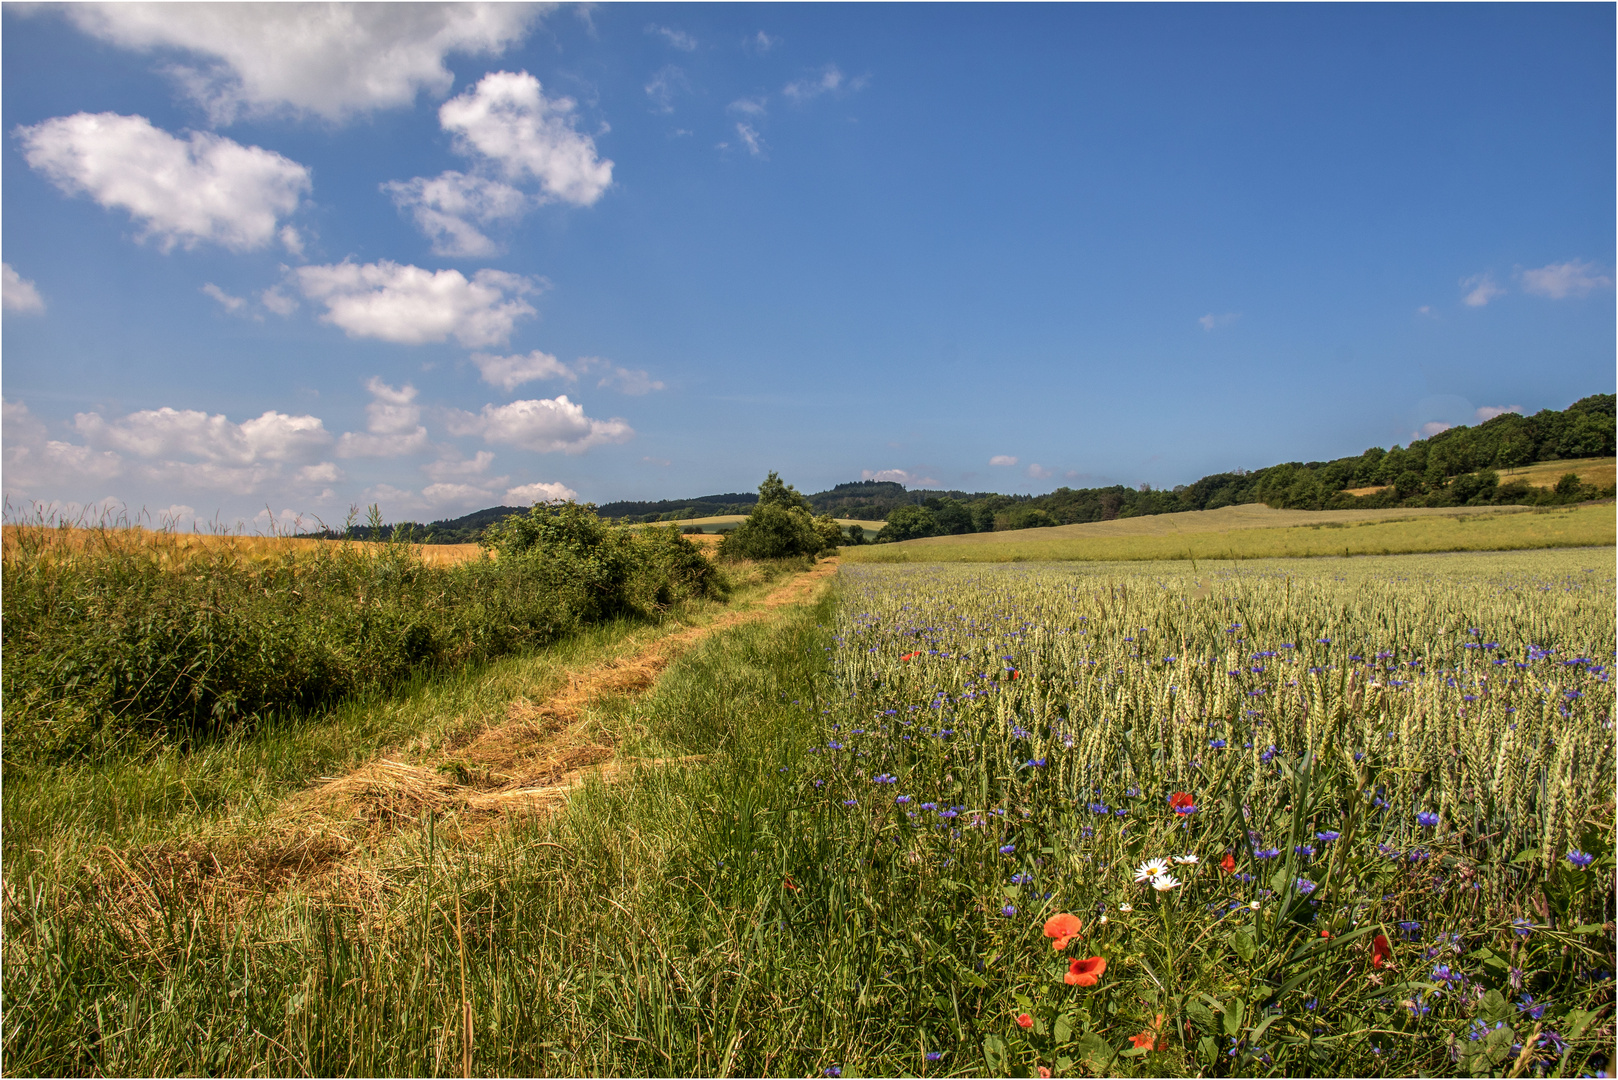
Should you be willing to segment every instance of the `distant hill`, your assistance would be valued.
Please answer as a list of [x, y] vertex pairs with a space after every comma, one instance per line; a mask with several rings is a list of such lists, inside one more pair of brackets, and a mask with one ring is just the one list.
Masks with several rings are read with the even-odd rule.
[[[1564, 410], [1543, 410], [1530, 416], [1505, 413], [1474, 427], [1462, 425], [1390, 450], [1374, 447], [1359, 455], [1328, 461], [1288, 462], [1253, 471], [1219, 472], [1171, 489], [1111, 487], [1083, 489], [1062, 488], [1041, 496], [915, 489], [890, 481], [867, 480], [843, 483], [806, 497], [814, 511], [838, 517], [890, 521], [883, 538], [896, 540], [1072, 524], [1261, 503], [1276, 509], [1305, 510], [1556, 504], [1614, 495], [1608, 471], [1546, 487], [1521, 475], [1524, 466], [1607, 457], [1615, 453], [1615, 394], [1584, 397]], [[755, 493], [729, 493], [674, 500], [610, 502], [597, 508], [600, 515], [628, 524], [748, 513], [757, 501]], [[405, 527], [422, 543], [463, 543], [477, 540], [488, 526], [527, 509], [501, 506], [429, 524], [352, 528], [348, 535], [357, 539], [385, 539]]]

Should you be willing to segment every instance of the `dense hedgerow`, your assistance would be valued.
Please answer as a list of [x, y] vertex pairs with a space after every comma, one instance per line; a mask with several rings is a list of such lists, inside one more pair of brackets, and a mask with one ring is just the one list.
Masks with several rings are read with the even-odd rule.
[[695, 546], [671, 529], [634, 534], [602, 523], [586, 505], [539, 506], [495, 532], [487, 545], [498, 555], [454, 565], [431, 565], [407, 542], [373, 546], [338, 543], [256, 557], [229, 543], [185, 545], [175, 535], [96, 530], [17, 529], [5, 552], [3, 626], [6, 753], [57, 757], [137, 739], [194, 734], [276, 713], [313, 708], [357, 692], [387, 686], [411, 675], [535, 647], [583, 625], [625, 615], [650, 615], [675, 601], [722, 592], [723, 580]]

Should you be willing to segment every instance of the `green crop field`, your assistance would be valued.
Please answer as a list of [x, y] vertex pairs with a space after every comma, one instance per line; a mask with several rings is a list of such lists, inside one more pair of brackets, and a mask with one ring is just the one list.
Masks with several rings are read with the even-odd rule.
[[[618, 679], [684, 632], [679, 625], [606, 624], [533, 653], [465, 667], [291, 723], [94, 757], [6, 762], [3, 1053], [13, 1074], [539, 1075], [1580, 1075], [1610, 1061], [1613, 1031], [1614, 568], [1611, 549], [1238, 562], [844, 566], [833, 587], [779, 606], [739, 587], [735, 617], [704, 599], [682, 616], [713, 631], [649, 685], [594, 698], [577, 713], [542, 704], [592, 678]], [[494, 744], [559, 770], [585, 752], [621, 761], [560, 800], [499, 803], [513, 783], [477, 754]]]
[[1290, 511], [1252, 505], [1067, 526], [930, 538], [847, 550], [843, 558], [851, 562], [989, 562], [1087, 560], [1238, 559], [1505, 550], [1613, 545], [1618, 531], [1611, 503], [1554, 509], [1444, 508], [1331, 511]]

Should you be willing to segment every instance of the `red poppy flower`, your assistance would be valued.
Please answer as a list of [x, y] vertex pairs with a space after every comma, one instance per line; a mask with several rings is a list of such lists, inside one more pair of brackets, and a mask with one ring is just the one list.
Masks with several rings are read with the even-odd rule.
[[1099, 957], [1092, 957], [1083, 959], [1073, 959], [1070, 963], [1070, 967], [1063, 979], [1067, 985], [1089, 986], [1096, 985], [1106, 968], [1106, 959]]
[[1073, 915], [1064, 913], [1051, 917], [1044, 925], [1044, 935], [1053, 939], [1053, 949], [1058, 950], [1065, 948], [1069, 941], [1080, 933], [1082, 921]]
[[799, 891], [799, 886], [791, 879], [790, 874], [784, 878], [783, 884], [784, 888], [793, 891]]
[[1235, 861], [1232, 853], [1227, 852], [1219, 864], [1220, 869], [1226, 873], [1232, 873], [1235, 868]]
[[1176, 792], [1171, 795], [1169, 802], [1172, 808], [1178, 813], [1186, 813], [1195, 807], [1195, 800], [1190, 794], [1182, 792]]
[[1024, 1013], [1018, 1015], [1016, 1019], [1017, 1024], [1023, 1029], [1027, 1029], [1032, 1027], [1034, 1023], [1033, 1018], [1028, 1014]]
[[1330, 939], [1332, 935], [1329, 930], [1321, 930], [1319, 936], [1324, 939]]
[[1378, 934], [1373, 938], [1372, 949], [1372, 967], [1379, 968], [1384, 966], [1391, 955], [1391, 946], [1387, 938], [1383, 934]]
[[919, 651], [915, 651], [904, 654], [899, 658], [901, 662], [909, 661], [923, 654]]
[[1019, 670], [1013, 669], [1010, 674], [1010, 679], [1016, 679], [1020, 677], [1021, 673]]
[[1148, 1030], [1135, 1035], [1130, 1036], [1130, 1040], [1133, 1044], [1135, 1048], [1143, 1048], [1149, 1051], [1157, 1049], [1155, 1042], [1155, 1033]]
[[1049, 1080], [1052, 1074], [1049, 1068], [1042, 1065], [1037, 1066], [1038, 1073], [1042, 1080]]

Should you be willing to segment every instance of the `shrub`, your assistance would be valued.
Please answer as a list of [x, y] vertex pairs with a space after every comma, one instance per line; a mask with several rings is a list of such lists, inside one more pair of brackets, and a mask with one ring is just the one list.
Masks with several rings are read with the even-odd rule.
[[[785, 484], [772, 470], [759, 488], [759, 500], [746, 520], [725, 536], [719, 547], [721, 557], [732, 559], [776, 559], [804, 556], [811, 557], [836, 544], [811, 515], [807, 501], [790, 485]], [[828, 515], [822, 515], [835, 531], [836, 527]]]

